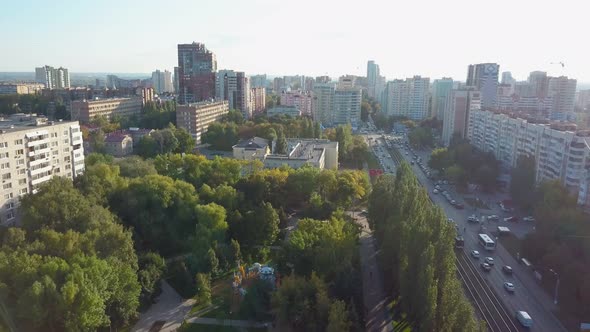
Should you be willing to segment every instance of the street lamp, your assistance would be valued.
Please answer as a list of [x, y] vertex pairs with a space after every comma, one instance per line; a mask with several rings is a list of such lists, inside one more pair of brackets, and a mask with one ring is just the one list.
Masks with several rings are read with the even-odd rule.
[[550, 272], [553, 273], [556, 278], [557, 278], [555, 287], [554, 296], [554, 304], [557, 305], [558, 303], [558, 290], [560, 281], [559, 276], [559, 274], [555, 271], [553, 269], [549, 269]]

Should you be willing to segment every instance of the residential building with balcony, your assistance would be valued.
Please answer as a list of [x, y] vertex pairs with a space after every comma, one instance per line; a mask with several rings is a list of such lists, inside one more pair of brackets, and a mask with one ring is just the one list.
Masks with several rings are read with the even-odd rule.
[[0, 225], [7, 226], [14, 225], [19, 221], [18, 207], [20, 203], [20, 197], [29, 193], [36, 193], [42, 184], [48, 181], [55, 176], [61, 176], [69, 179], [73, 179], [84, 172], [84, 152], [82, 135], [78, 121], [64, 122], [55, 122], [33, 115], [15, 114], [7, 118], [0, 119]]
[[135, 97], [130, 98], [115, 98], [105, 99], [83, 100], [74, 100], [69, 104], [69, 108], [72, 120], [77, 120], [84, 124], [88, 123], [97, 116], [103, 116], [109, 119], [114, 116], [129, 117], [133, 115], [140, 114], [143, 106], [143, 98]]
[[302, 115], [311, 116], [312, 112], [312, 107], [313, 93], [310, 91], [304, 91], [299, 90], [295, 91], [282, 91], [280, 95], [280, 106], [293, 106], [301, 111]]
[[184, 128], [195, 140], [197, 144], [201, 144], [201, 135], [206, 132], [209, 125], [213, 122], [221, 120], [222, 117], [229, 112], [229, 102], [224, 100], [225, 101], [202, 102], [191, 104], [177, 106], [176, 117], [176, 126], [179, 128]]

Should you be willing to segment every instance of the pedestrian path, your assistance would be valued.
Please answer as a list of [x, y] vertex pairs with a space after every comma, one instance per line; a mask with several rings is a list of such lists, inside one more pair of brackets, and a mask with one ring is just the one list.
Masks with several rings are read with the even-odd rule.
[[254, 322], [243, 320], [219, 319], [213, 318], [197, 317], [193, 317], [186, 320], [186, 323], [195, 324], [211, 325], [228, 326], [239, 328], [266, 328], [272, 324], [268, 322]]

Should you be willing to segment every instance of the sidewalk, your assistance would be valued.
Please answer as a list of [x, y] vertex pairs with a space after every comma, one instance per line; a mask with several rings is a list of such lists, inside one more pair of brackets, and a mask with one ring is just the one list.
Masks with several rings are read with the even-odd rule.
[[243, 320], [218, 319], [215, 318], [193, 317], [186, 320], [186, 323], [194, 324], [213, 325], [224, 326], [228, 326], [242, 328], [267, 328], [272, 324], [267, 322], [263, 323], [259, 322], [254, 322]]
[[366, 331], [370, 332], [377, 331], [393, 331], [392, 318], [387, 306], [389, 302], [389, 297], [384, 293], [381, 273], [378, 267], [374, 242], [374, 238], [364, 217], [357, 216], [358, 223], [364, 227], [360, 237], [361, 244], [360, 249], [361, 268], [363, 275], [363, 292], [365, 312]]
[[160, 330], [162, 332], [169, 332], [176, 331], [183, 322], [186, 315], [190, 310], [194, 303], [193, 299], [184, 300], [167, 282], [163, 280], [161, 283], [162, 288], [162, 292], [157, 299], [157, 302], [151, 306], [148, 310], [140, 315], [139, 321], [135, 324], [131, 330], [133, 332], [148, 332], [155, 322], [164, 322]]

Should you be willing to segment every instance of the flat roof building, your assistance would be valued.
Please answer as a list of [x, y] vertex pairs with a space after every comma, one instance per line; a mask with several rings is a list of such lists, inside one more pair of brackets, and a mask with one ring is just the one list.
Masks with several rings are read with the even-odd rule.
[[109, 119], [113, 116], [128, 117], [136, 114], [140, 114], [143, 106], [143, 98], [134, 97], [130, 98], [116, 98], [106, 99], [84, 100], [75, 100], [70, 103], [69, 107], [72, 120], [77, 120], [83, 123], [87, 123], [97, 116], [103, 116]]
[[201, 135], [206, 132], [209, 125], [213, 122], [221, 120], [222, 117], [229, 112], [229, 105], [228, 101], [213, 101], [211, 102], [203, 102], [185, 105], [178, 105], [176, 113], [176, 127], [185, 129], [195, 140], [197, 144], [201, 144]]

